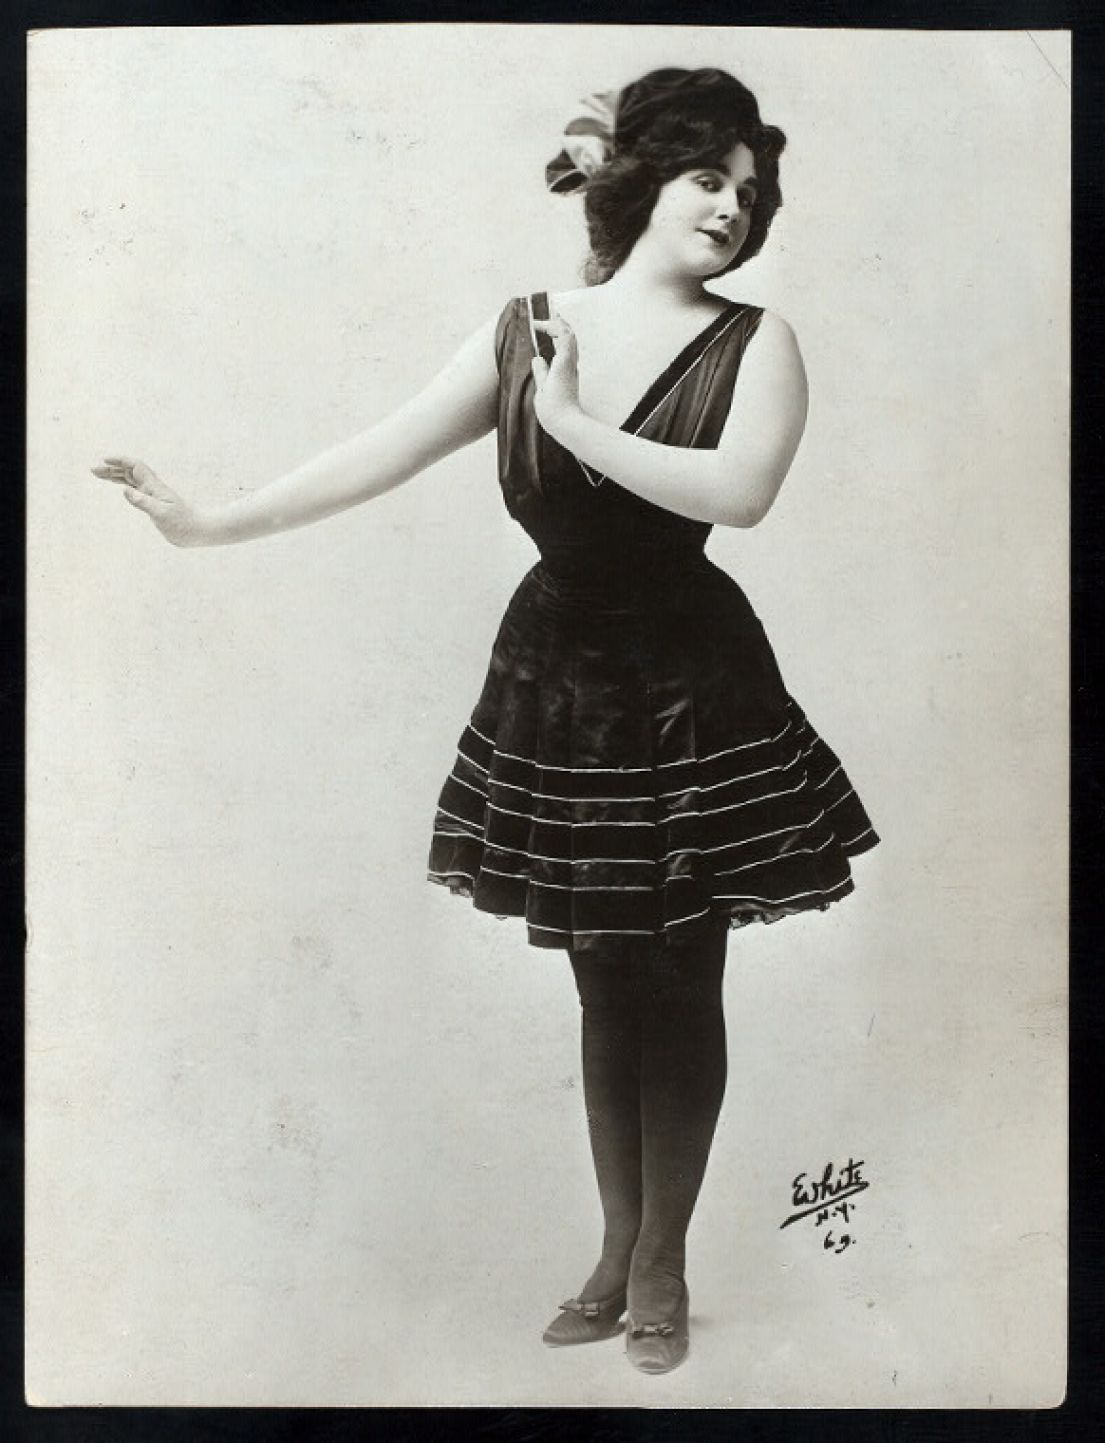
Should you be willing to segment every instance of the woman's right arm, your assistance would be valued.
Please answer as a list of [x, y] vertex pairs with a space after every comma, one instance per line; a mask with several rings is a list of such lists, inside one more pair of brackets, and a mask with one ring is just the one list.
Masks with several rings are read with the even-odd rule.
[[474, 332], [426, 388], [388, 417], [357, 436], [331, 448], [278, 479], [241, 498], [215, 509], [196, 508], [163, 483], [143, 462], [116, 456], [93, 468], [96, 475], [120, 483], [130, 504], [146, 512], [165, 537], [177, 546], [207, 546], [243, 541], [306, 525], [359, 504], [397, 486], [454, 451], [482, 437], [497, 424], [498, 378], [494, 346], [496, 323], [493, 319]]

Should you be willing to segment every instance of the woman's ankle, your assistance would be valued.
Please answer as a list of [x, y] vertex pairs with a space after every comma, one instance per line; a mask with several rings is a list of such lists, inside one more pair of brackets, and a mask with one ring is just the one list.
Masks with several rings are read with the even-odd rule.
[[638, 1249], [633, 1258], [629, 1273], [627, 1287], [630, 1313], [636, 1323], [665, 1321], [679, 1304], [684, 1292], [685, 1259], [684, 1255], [648, 1255]]
[[599, 1262], [579, 1295], [584, 1301], [600, 1301], [613, 1297], [626, 1290], [631, 1268], [633, 1243], [612, 1244], [608, 1241], [604, 1246]]

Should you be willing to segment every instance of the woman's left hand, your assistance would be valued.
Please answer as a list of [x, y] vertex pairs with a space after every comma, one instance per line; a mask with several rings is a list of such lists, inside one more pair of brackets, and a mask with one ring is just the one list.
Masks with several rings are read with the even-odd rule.
[[578, 350], [575, 334], [569, 324], [559, 314], [546, 321], [534, 321], [535, 328], [549, 335], [554, 342], [555, 354], [550, 365], [540, 356], [535, 356], [531, 366], [536, 386], [534, 404], [535, 414], [542, 427], [555, 439], [559, 439], [562, 426], [580, 411], [579, 397]]

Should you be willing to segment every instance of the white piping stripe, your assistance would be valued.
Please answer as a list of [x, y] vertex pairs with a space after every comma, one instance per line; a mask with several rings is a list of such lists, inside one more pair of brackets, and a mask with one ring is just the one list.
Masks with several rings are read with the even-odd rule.
[[500, 807], [488, 801], [487, 805], [490, 810], [503, 814], [520, 817], [537, 825], [555, 825], [578, 828], [607, 826], [626, 827], [655, 827], [662, 824], [651, 821], [574, 821], [540, 817]]
[[[799, 760], [797, 756], [789, 762], [704, 786], [690, 784], [684, 788], [656, 794], [621, 797], [598, 796], [594, 797], [573, 795], [563, 796], [532, 791], [523, 785], [504, 782], [489, 776], [489, 784], [521, 792], [534, 800], [573, 805], [649, 804], [692, 793], [705, 793], [731, 786], [776, 772], [788, 771]], [[567, 822], [549, 818], [531, 818], [536, 821], [547, 821], [562, 825], [659, 825], [676, 820], [681, 817], [708, 817], [730, 808], [718, 807], [704, 811], [669, 812], [658, 822], [649, 823], [641, 822], [629, 823]], [[511, 815], [531, 817], [531, 813], [522, 813], [491, 803], [489, 794], [471, 783], [466, 782], [453, 771], [449, 774], [450, 778], [480, 796], [491, 809]], [[826, 783], [819, 783], [811, 789], [818, 790]]]
[[590, 467], [582, 461], [579, 457], [572, 453], [589, 484], [596, 488], [600, 486], [604, 480], [609, 479], [604, 473], [598, 474], [597, 476], [593, 475]]
[[657, 764], [657, 769], [667, 767], [706, 763], [716, 758], [753, 747], [776, 742], [783, 737], [794, 723], [790, 719], [780, 732], [771, 737], [762, 738], [757, 741], [742, 744], [715, 752], [702, 757], [696, 757], [678, 761], [662, 762]]
[[[521, 792], [537, 800], [569, 804], [646, 804], [681, 796], [690, 792], [703, 793], [720, 789], [776, 772], [789, 770], [800, 759], [802, 754], [797, 754], [789, 762], [750, 773], [741, 774], [723, 781], [703, 786], [693, 782], [682, 788], [653, 795], [634, 795], [625, 797], [568, 795], [562, 796], [535, 791], [523, 785], [505, 782], [496, 777], [492, 777], [486, 768], [479, 769], [488, 774], [490, 785]], [[486, 793], [479, 793], [487, 798]]]
[[[449, 837], [460, 837], [481, 842], [487, 849], [563, 865], [654, 865], [657, 861], [662, 863], [681, 856], [704, 855], [727, 851], [776, 836], [809, 830], [825, 817], [824, 809], [809, 822], [776, 829], [767, 833], [705, 848], [675, 848], [656, 859], [646, 858], [610, 858], [606, 857], [574, 858], [556, 857], [532, 853], [524, 849], [509, 847], [488, 841], [484, 834], [460, 833], [434, 827], [434, 834]], [[461, 818], [454, 819], [474, 825]]]
[[489, 774], [489, 784], [522, 792], [535, 799], [568, 804], [585, 803], [605, 804], [612, 803], [652, 803], [659, 799], [654, 795], [638, 795], [623, 797], [566, 795], [562, 796], [535, 791], [523, 785], [506, 782]]
[[822, 811], [808, 823], [798, 824], [754, 837], [704, 848], [686, 848], [676, 849], [664, 855], [658, 860], [665, 861], [681, 855], [702, 855], [731, 850], [771, 836], [807, 830], [813, 827], [825, 815]]
[[510, 847], [485, 840], [485, 849], [526, 857], [534, 860], [551, 862], [569, 866], [602, 864], [629, 865], [640, 865], [655, 866], [654, 860], [650, 858], [607, 858], [603, 857], [587, 858], [567, 858], [531, 853], [524, 849]]
[[[800, 782], [794, 787], [714, 808], [706, 812], [689, 812], [674, 813], [665, 820], [667, 824], [685, 818], [690, 819], [695, 818], [708, 820], [730, 810], [738, 809], [782, 796], [792, 795], [802, 790], [806, 783]], [[663, 825], [661, 822], [653, 825]]]
[[492, 785], [513, 790], [519, 791], [530, 797], [548, 800], [575, 800], [571, 798], [567, 799], [556, 798], [546, 794], [538, 793], [523, 785], [505, 782], [497, 778], [493, 778], [488, 774], [489, 785]]
[[758, 867], [774, 865], [785, 860], [789, 857], [803, 855], [815, 855], [824, 850], [834, 842], [835, 838], [831, 837], [818, 848], [809, 848], [793, 849], [787, 852], [736, 867], [715, 872], [715, 876], [721, 877], [730, 875]]
[[579, 929], [573, 930], [535, 923], [526, 918], [525, 920], [528, 927], [539, 930], [573, 936], [594, 935], [614, 935], [619, 936], [632, 935], [651, 936], [655, 935], [652, 931], [635, 929]]
[[439, 806], [437, 809], [438, 813], [451, 819], [459, 822], [466, 826], [474, 827], [479, 829], [476, 835], [476, 840], [483, 840], [484, 836], [484, 829], [481, 823], [476, 822], [471, 819], [454, 814]]
[[492, 743], [494, 755], [533, 766], [542, 771], [550, 771], [591, 774], [604, 773], [625, 774], [638, 773], [649, 773], [654, 769], [646, 767], [573, 767], [549, 764], [498, 749]]
[[795, 824], [752, 837], [740, 840], [712, 850], [723, 850], [729, 847], [746, 845], [756, 841], [768, 839], [772, 837], [806, 829], [807, 827], [812, 826], [819, 820], [823, 813], [819, 813], [817, 818], [807, 824]]
[[850, 846], [870, 833], [874, 833], [873, 825], [869, 825], [855, 837], [845, 842], [840, 843], [842, 847], [846, 847]]
[[[669, 767], [700, 765], [722, 756], [780, 740], [793, 725], [793, 718], [786, 723], [781, 731], [772, 736], [721, 750], [704, 756], [657, 763], [655, 768], [647, 767], [573, 767], [546, 763], [499, 749], [491, 739], [487, 737], [469, 722], [467, 728], [492, 748], [492, 754], [533, 766], [542, 771], [568, 772], [579, 774], [641, 774]], [[485, 773], [489, 770], [476, 763], [471, 763]]]
[[443, 872], [430, 869], [427, 874], [431, 877], [437, 877], [446, 878], [454, 876], [459, 876], [463, 877], [475, 886], [477, 880], [472, 875], [458, 869], [453, 869]]
[[737, 311], [723, 327], [712, 337], [664, 395], [655, 405], [633, 433], [635, 436], [660, 408], [682, 382], [700, 363], [708, 352], [736, 323], [741, 317], [741, 311]]
[[[714, 808], [708, 812], [690, 811], [672, 813], [659, 821], [644, 820], [638, 821], [573, 821], [540, 817], [497, 806], [489, 801], [485, 803], [487, 809], [504, 815], [515, 816], [536, 825], [552, 825], [576, 829], [606, 827], [640, 828], [647, 827], [654, 829], [673, 825], [678, 822], [693, 820], [709, 820], [726, 812], [803, 791], [804, 781], [794, 787]], [[458, 817], [442, 808], [437, 809], [445, 814], [470, 825], [478, 825], [468, 818]]]
[[483, 866], [481, 871], [529, 885], [574, 892], [651, 892], [655, 889], [650, 884], [634, 885], [603, 886], [592, 884], [572, 886], [571, 884], [559, 884], [505, 872], [494, 868]]
[[471, 731], [478, 737], [494, 749], [495, 745], [494, 741], [486, 736], [475, 727], [470, 720], [466, 728]]
[[487, 793], [455, 775], [455, 770], [449, 774], [449, 778], [462, 786], [475, 793], [483, 799], [485, 803], [490, 802]]
[[838, 765], [820, 782], [815, 785], [814, 790], [821, 790], [836, 774], [842, 770], [842, 766], [839, 762]]
[[712, 908], [708, 907], [698, 912], [682, 917], [671, 919], [666, 925], [669, 927], [680, 925], [708, 914]]
[[[658, 400], [650, 411], [638, 424], [630, 434], [638, 437], [640, 432], [722, 336], [739, 320], [742, 312], [738, 311], [702, 348], [700, 352], [674, 381], [666, 393]], [[597, 473], [598, 480], [591, 475], [592, 469], [577, 456], [576, 459], [589, 482], [596, 487], [610, 477], [605, 473]], [[692, 345], [700, 338], [696, 336], [688, 345]], [[725, 312], [721, 312], [716, 320]]]
[[833, 809], [850, 796], [854, 794], [854, 788], [848, 787], [850, 788], [825, 809], [826, 812]]
[[489, 769], [468, 756], [464, 751], [458, 748], [457, 755], [477, 770], [489, 776]]
[[715, 899], [722, 901], [748, 901], [769, 906], [776, 906], [786, 902], [798, 900], [808, 897], [821, 896], [828, 896], [848, 885], [850, 878], [844, 878], [838, 883], [827, 889], [820, 889], [800, 893], [781, 898], [771, 899], [745, 894], [715, 894]]
[[[804, 892], [777, 899], [769, 899], [748, 894], [714, 894], [714, 901], [748, 901], [767, 906], [776, 906], [788, 902], [816, 896], [828, 896], [846, 886], [849, 880], [845, 878], [830, 888]], [[603, 929], [599, 931], [592, 929], [580, 929], [577, 935], [654, 935], [650, 932], [633, 929]], [[446, 878], [460, 875], [475, 886], [477, 879], [471, 875], [458, 869], [443, 872], [429, 870], [428, 876]], [[712, 909], [708, 907], [699, 912], [671, 920], [666, 926], [673, 927], [707, 914]], [[569, 930], [532, 923], [526, 919], [528, 925], [543, 930], [568, 934]], [[557, 884], [533, 883], [539, 885], [553, 886]], [[595, 888], [590, 890], [611, 890]], [[533, 879], [516, 879], [530, 881]]]
[[528, 850], [509, 846], [489, 841], [485, 836], [474, 836], [468, 833], [456, 833], [435, 827], [432, 834], [447, 837], [460, 837], [480, 842], [485, 850], [520, 856], [533, 860], [554, 863], [567, 866], [623, 865], [640, 865], [655, 866], [655, 861], [651, 858], [609, 858], [603, 857], [581, 858], [567, 858], [529, 852]]
[[800, 754], [796, 754], [792, 760], [785, 764], [781, 764], [705, 786], [700, 786], [693, 783], [684, 788], [673, 791], [657, 794], [657, 800], [683, 795], [688, 791], [707, 792], [719, 789], [774, 772], [788, 770], [800, 760]]
[[621, 797], [598, 796], [594, 797], [578, 796], [560, 796], [532, 791], [528, 788], [514, 784], [501, 782], [496, 778], [491, 778], [491, 784], [505, 787], [523, 792], [534, 799], [569, 804], [653, 803], [660, 798], [656, 796], [648, 795]]

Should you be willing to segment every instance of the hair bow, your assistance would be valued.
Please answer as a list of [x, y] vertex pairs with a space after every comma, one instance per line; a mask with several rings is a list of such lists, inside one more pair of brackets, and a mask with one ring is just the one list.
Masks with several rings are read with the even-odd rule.
[[566, 125], [561, 139], [563, 148], [546, 167], [546, 185], [553, 193], [569, 193], [582, 187], [613, 156], [617, 97], [617, 90], [591, 94], [581, 102], [587, 109], [587, 113], [575, 117]]

